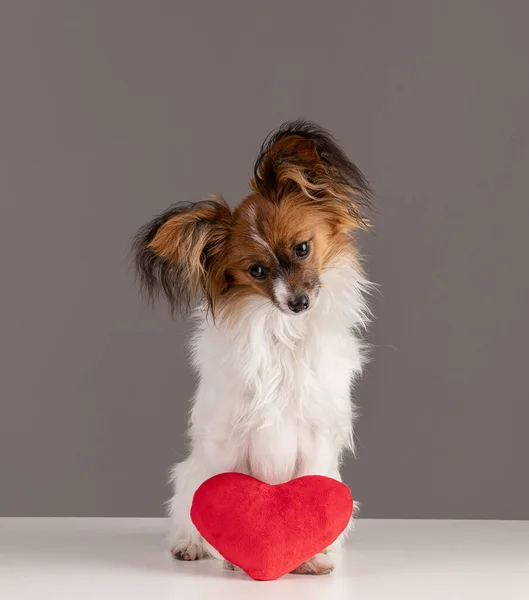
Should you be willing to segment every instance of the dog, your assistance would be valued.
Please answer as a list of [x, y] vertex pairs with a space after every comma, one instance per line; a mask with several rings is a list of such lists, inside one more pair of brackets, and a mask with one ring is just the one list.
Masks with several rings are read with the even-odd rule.
[[[365, 355], [362, 334], [370, 315], [366, 297], [371, 285], [364, 274], [355, 237], [357, 230], [368, 229], [372, 191], [362, 172], [351, 162], [330, 133], [310, 121], [298, 120], [285, 123], [265, 139], [257, 158], [250, 183], [251, 193], [233, 210], [220, 195], [199, 202], [174, 205], [139, 230], [134, 243], [135, 263], [141, 286], [150, 298], [165, 297], [172, 312], [191, 310], [197, 327], [192, 340], [192, 361], [199, 380], [192, 406], [189, 430], [191, 445], [189, 457], [173, 467], [170, 478], [175, 493], [169, 503], [172, 555], [179, 560], [194, 560], [219, 555], [201, 537], [190, 520], [190, 508], [194, 492], [206, 478], [231, 470], [247, 474], [274, 485], [300, 476], [318, 474], [341, 480], [339, 469], [344, 451], [354, 451], [352, 385], [361, 372]], [[325, 551], [302, 564], [294, 572], [304, 574], [325, 574], [335, 569], [333, 553]], [[341, 547], [341, 537], [330, 550]]]

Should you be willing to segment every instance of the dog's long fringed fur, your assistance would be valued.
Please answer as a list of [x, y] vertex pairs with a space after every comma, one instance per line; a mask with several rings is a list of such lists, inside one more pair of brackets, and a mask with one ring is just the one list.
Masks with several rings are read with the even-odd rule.
[[[192, 346], [193, 363], [200, 377], [190, 421], [191, 455], [172, 469], [174, 495], [169, 504], [173, 555], [185, 561], [216, 554], [194, 530], [189, 514], [193, 493], [205, 479], [224, 471], [241, 471], [273, 485], [306, 474], [320, 474], [340, 479], [339, 467], [343, 451], [353, 448], [353, 406], [350, 396], [351, 385], [362, 370], [363, 356], [360, 334], [370, 315], [364, 297], [370, 286], [361, 268], [353, 236], [355, 229], [366, 228], [371, 192], [364, 176], [342, 151], [329, 133], [312, 123], [299, 120], [282, 125], [262, 146], [250, 185], [252, 193], [233, 211], [220, 196], [195, 204], [175, 205], [141, 229], [135, 240], [135, 258], [141, 284], [150, 296], [165, 295], [172, 310], [193, 308], [197, 324]], [[323, 553], [295, 570], [302, 573], [327, 572], [333, 568], [330, 556]]]

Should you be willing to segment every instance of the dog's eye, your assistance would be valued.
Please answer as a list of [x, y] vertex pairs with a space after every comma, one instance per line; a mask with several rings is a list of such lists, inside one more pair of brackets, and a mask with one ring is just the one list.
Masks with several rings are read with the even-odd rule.
[[295, 247], [295, 254], [296, 258], [301, 259], [305, 258], [309, 255], [310, 251], [310, 242], [306, 241], [298, 244]]
[[268, 272], [267, 268], [259, 264], [254, 264], [249, 267], [248, 271], [253, 278], [259, 280], [263, 280], [266, 276]]

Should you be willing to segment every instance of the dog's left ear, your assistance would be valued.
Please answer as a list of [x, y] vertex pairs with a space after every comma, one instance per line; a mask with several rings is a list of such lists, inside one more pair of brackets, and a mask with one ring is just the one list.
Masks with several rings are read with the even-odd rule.
[[325, 211], [336, 215], [344, 227], [349, 229], [360, 228], [368, 229], [367, 217], [371, 209], [371, 187], [357, 165], [351, 162], [330, 133], [311, 121], [297, 120], [285, 123], [265, 140], [254, 167], [254, 176], [250, 183], [254, 191], [274, 201], [280, 201], [282, 197], [297, 192], [312, 200]]
[[202, 202], [174, 205], [139, 230], [133, 245], [136, 269], [142, 287], [152, 300], [161, 295], [168, 301], [172, 313], [178, 310], [185, 312], [194, 302], [202, 297], [213, 311], [216, 298], [221, 292], [223, 284], [220, 260], [223, 247], [232, 225], [232, 212], [225, 200], [220, 197], [213, 197]]

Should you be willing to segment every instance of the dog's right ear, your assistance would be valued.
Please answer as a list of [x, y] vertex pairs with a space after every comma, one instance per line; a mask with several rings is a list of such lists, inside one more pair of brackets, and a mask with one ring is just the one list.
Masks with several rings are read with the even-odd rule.
[[286, 122], [268, 136], [262, 146], [254, 167], [254, 176], [250, 183], [253, 190], [257, 193], [276, 202], [294, 190], [300, 191], [324, 210], [327, 214], [334, 213], [343, 228], [351, 230], [356, 228], [369, 229], [368, 217], [371, 212], [371, 202], [372, 192], [369, 184], [359, 168], [352, 163], [330, 133], [313, 122], [299, 119], [294, 121]]
[[222, 285], [219, 261], [224, 243], [231, 229], [233, 217], [230, 207], [222, 197], [213, 197], [202, 202], [174, 205], [140, 229], [134, 240], [133, 248], [136, 270], [142, 288], [152, 301], [161, 295], [167, 299], [172, 313], [178, 310], [184, 312], [195, 302], [202, 297], [207, 301], [210, 309], [214, 310], [215, 298], [221, 291]]

